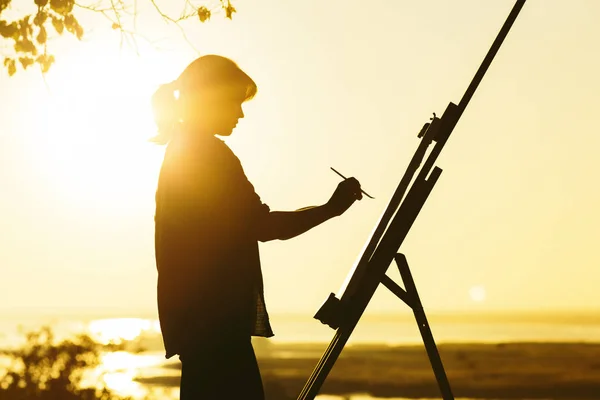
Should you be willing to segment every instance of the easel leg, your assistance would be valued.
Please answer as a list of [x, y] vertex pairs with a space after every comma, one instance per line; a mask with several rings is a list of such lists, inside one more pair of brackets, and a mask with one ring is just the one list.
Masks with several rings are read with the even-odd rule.
[[421, 302], [408, 265], [406, 258], [403, 254], [397, 254], [395, 258], [398, 267], [405, 287], [406, 292], [411, 299], [411, 306], [422, 337], [434, 373], [444, 400], [455, 400], [448, 380], [436, 345]]

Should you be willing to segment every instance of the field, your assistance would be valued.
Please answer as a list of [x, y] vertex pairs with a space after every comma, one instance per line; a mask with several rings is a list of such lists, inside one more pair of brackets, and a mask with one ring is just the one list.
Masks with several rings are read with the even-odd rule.
[[[600, 344], [592, 343], [502, 343], [498, 344], [447, 344], [438, 346], [455, 397], [518, 399], [600, 399]], [[323, 387], [320, 393], [342, 395], [354, 393], [368, 393], [376, 397], [436, 398], [441, 396], [423, 346], [403, 346], [361, 345], [345, 348]], [[312, 344], [279, 344], [272, 347], [267, 355], [257, 351], [264, 383], [269, 399], [295, 399], [317, 362], [324, 346]], [[179, 376], [140, 378], [140, 382], [170, 386], [179, 384]], [[180, 362], [175, 362], [170, 367], [180, 369]]]

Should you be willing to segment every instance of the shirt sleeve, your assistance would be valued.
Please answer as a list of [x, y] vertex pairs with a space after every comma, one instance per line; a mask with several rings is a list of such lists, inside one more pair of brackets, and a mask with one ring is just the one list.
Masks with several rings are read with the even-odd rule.
[[233, 216], [231, 223], [237, 224], [241, 234], [246, 235], [253, 240], [257, 240], [257, 229], [260, 224], [264, 223], [270, 211], [270, 207], [262, 201], [260, 197], [256, 192], [253, 184], [249, 181], [237, 156], [230, 150], [228, 146], [221, 142], [223, 149], [223, 171], [222, 182], [227, 182], [227, 193], [221, 193], [222, 202], [226, 203], [227, 215]]

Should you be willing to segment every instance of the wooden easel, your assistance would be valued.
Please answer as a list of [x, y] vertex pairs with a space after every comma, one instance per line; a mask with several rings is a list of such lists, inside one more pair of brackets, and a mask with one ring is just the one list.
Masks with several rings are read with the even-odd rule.
[[[444, 400], [455, 400], [405, 256], [397, 252], [399, 249], [440, 175], [442, 171], [439, 167], [433, 165], [470, 100], [524, 4], [526, 0], [517, 0], [514, 6], [478, 70], [458, 105], [450, 102], [440, 119], [435, 114], [423, 127], [417, 136], [421, 141], [403, 177], [363, 250], [360, 258], [354, 266], [341, 290], [343, 293], [339, 300], [333, 292], [314, 317], [336, 330], [334, 337], [299, 395], [297, 400], [311, 400], [315, 398], [353, 331], [378, 286], [382, 284], [412, 309], [437, 381]], [[400, 271], [404, 285], [404, 289], [386, 275], [387, 269], [394, 259]], [[429, 146], [432, 142], [436, 142], [424, 164], [420, 167]], [[417, 176], [411, 186], [414, 175], [418, 172]], [[404, 196], [409, 186], [408, 193]]]

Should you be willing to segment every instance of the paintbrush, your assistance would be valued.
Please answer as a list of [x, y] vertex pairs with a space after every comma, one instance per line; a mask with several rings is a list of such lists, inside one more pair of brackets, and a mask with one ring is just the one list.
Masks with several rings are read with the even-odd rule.
[[[348, 179], [346, 177], [332, 167], [330, 167], [334, 172], [344, 179]], [[363, 190], [361, 188], [361, 192], [368, 197], [372, 199], [374, 199], [374, 197], [373, 197], [368, 194]]]

